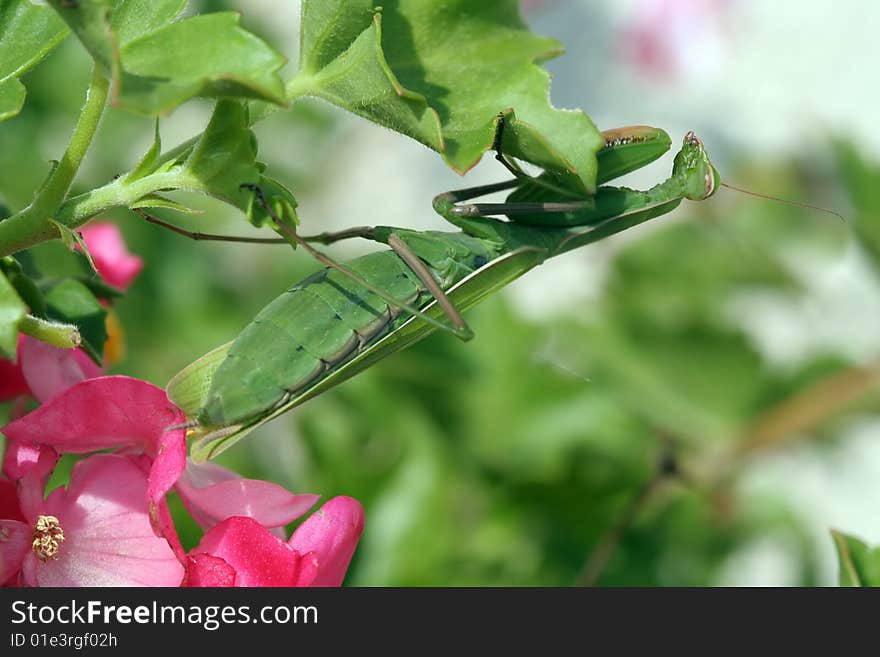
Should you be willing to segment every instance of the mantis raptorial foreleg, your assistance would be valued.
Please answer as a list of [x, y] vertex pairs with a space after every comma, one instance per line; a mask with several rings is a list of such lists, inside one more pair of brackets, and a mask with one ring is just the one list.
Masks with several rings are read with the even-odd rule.
[[[545, 176], [535, 178], [518, 176], [513, 181], [461, 190], [440, 195], [434, 199], [434, 209], [454, 225], [458, 218], [504, 215], [515, 222], [548, 227], [567, 227], [591, 225], [616, 217], [623, 217], [687, 199], [702, 200], [712, 195], [720, 183], [718, 173], [711, 164], [700, 140], [692, 133], [687, 133], [681, 150], [676, 156], [672, 174], [667, 180], [645, 191], [616, 187], [602, 186], [592, 195], [583, 195], [579, 200], [570, 200], [572, 194], [567, 189], [563, 200]], [[609, 133], [612, 142], [605, 148], [615, 159], [610, 169], [616, 177], [639, 167], [667, 149], [668, 139], [664, 133], [653, 133], [656, 143], [652, 152], [645, 128], [639, 127], [636, 137], [627, 136], [619, 130]], [[506, 203], [477, 203], [458, 205], [462, 201], [512, 187], [517, 188]], [[515, 170], [500, 151], [500, 138], [496, 143], [496, 156], [511, 172]], [[639, 148], [628, 160], [622, 149], [634, 144]], [[600, 170], [599, 179], [608, 179], [609, 174]], [[537, 196], [539, 200], [519, 200]]]

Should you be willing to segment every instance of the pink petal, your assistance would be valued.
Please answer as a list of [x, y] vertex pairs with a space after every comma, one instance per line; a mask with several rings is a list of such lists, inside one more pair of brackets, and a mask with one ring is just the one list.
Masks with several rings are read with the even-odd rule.
[[[44, 492], [49, 478], [52, 473], [59, 458], [58, 454], [52, 448], [39, 448], [36, 460], [23, 469], [23, 473], [18, 482], [18, 499], [22, 513], [26, 519], [33, 518], [44, 501]], [[10, 443], [9, 448], [14, 449], [14, 445]]]
[[311, 586], [339, 586], [342, 582], [364, 527], [364, 511], [360, 503], [352, 497], [334, 497], [325, 504], [298, 527], [289, 541], [289, 545], [301, 555], [313, 555], [318, 564], [318, 570], [312, 581], [301, 581], [298, 585]]
[[13, 481], [17, 481], [30, 471], [38, 462], [41, 455], [44, 451], [52, 448], [45, 448], [29, 443], [21, 443], [9, 440], [7, 443], [3, 459], [3, 474]]
[[125, 244], [121, 233], [115, 224], [102, 222], [96, 222], [83, 227], [80, 231], [92, 257], [98, 272], [107, 283], [121, 289], [127, 288], [140, 272], [143, 267], [143, 262], [141, 258], [129, 253]]
[[151, 483], [150, 476], [155, 462], [146, 455], [136, 453], [132, 454], [126, 454], [126, 450], [120, 450], [117, 454], [126, 455], [131, 461], [137, 465], [148, 478], [148, 514], [155, 534], [166, 539], [177, 557], [182, 562], [185, 558], [185, 552], [177, 534], [164, 492], [155, 499], [150, 492]]
[[196, 554], [186, 558], [186, 574], [183, 585], [187, 587], [234, 587], [236, 572], [224, 559], [206, 554]]
[[296, 495], [273, 483], [260, 480], [246, 479], [227, 469], [211, 463], [196, 464], [190, 460], [176, 485], [182, 501], [192, 517], [206, 531], [229, 517], [238, 516], [253, 518], [266, 528], [283, 527], [302, 515], [312, 507], [320, 496], [309, 494]]
[[300, 566], [300, 555], [256, 521], [250, 518], [240, 517], [232, 517], [219, 524], [204, 535], [198, 547], [191, 552], [190, 556], [205, 554], [221, 558], [236, 571], [235, 587], [291, 586], [297, 580]]
[[57, 558], [43, 562], [31, 551], [25, 558], [23, 566], [24, 583], [31, 586], [178, 586], [182, 580], [184, 569], [166, 540], [155, 535], [152, 529], [145, 500], [148, 481], [140, 468], [128, 458], [112, 454], [99, 454], [87, 458], [75, 464], [68, 489], [55, 489], [39, 513], [57, 517], [65, 534]]
[[24, 522], [26, 520], [21, 510], [18, 499], [17, 487], [14, 482], [4, 479], [0, 479], [0, 519], [11, 520], [15, 520]]
[[32, 529], [23, 521], [0, 519], [0, 584], [7, 583], [21, 568], [22, 563], [30, 548], [33, 540], [32, 535]]
[[134, 446], [154, 458], [149, 491], [150, 499], [156, 501], [169, 490], [185, 467], [185, 429], [166, 431], [168, 427], [183, 423], [185, 415], [167, 399], [164, 390], [141, 380], [123, 376], [108, 376], [85, 380], [57, 395], [29, 414], [6, 425], [1, 431], [12, 441], [48, 445], [63, 453], [83, 453], [120, 446]]
[[21, 355], [24, 337], [21, 333], [19, 337], [16, 362], [0, 359], [0, 401], [4, 401], [22, 395], [31, 394], [21, 368]]
[[[50, 445], [62, 452], [82, 453], [119, 446], [137, 446], [154, 455], [159, 448], [160, 438], [167, 427], [183, 422], [184, 415], [167, 400], [164, 390], [143, 381], [123, 376], [107, 376], [82, 381], [53, 398], [28, 415], [5, 426], [2, 432], [10, 439], [25, 443]], [[177, 430], [182, 436], [184, 430]]]
[[65, 349], [53, 346], [30, 337], [25, 337], [21, 350], [21, 367], [23, 375], [32, 393], [39, 401], [44, 402], [82, 380], [101, 376], [104, 372], [80, 349]]

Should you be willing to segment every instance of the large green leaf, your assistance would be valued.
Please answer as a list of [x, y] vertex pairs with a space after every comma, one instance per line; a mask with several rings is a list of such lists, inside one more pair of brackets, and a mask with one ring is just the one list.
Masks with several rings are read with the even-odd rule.
[[0, 357], [9, 360], [14, 360], [16, 356], [18, 333], [18, 326], [27, 313], [27, 308], [1, 270], [0, 272]]
[[195, 96], [254, 98], [285, 105], [283, 82], [277, 72], [285, 64], [285, 58], [258, 37], [240, 27], [238, 13], [223, 12], [177, 19], [185, 4], [182, 0], [81, 0], [73, 7], [59, 0], [51, 2], [96, 61], [114, 81], [113, 104], [143, 113], [154, 115], [168, 112], [178, 105]]
[[439, 152], [453, 169], [464, 174], [493, 144], [500, 112], [507, 116], [503, 144], [506, 152], [556, 173], [574, 186], [589, 191], [595, 189], [596, 153], [604, 142], [590, 119], [583, 112], [553, 109], [548, 100], [549, 74], [536, 64], [559, 54], [562, 50], [558, 42], [532, 34], [519, 17], [517, 0], [499, 0], [492, 2], [412, 0], [393, 0], [381, 3], [381, 10], [365, 1], [304, 0], [301, 42], [301, 70], [290, 87], [298, 93], [311, 94], [409, 136]]
[[17, 78], [47, 55], [68, 34], [64, 24], [50, 8], [43, 6], [37, 6], [26, 0], [0, 0], [0, 121], [17, 115], [23, 104], [25, 96], [25, 88]]
[[871, 548], [861, 541], [855, 538], [833, 530], [832, 535], [838, 554], [840, 570], [839, 577], [839, 585], [850, 587], [880, 586], [880, 547]]

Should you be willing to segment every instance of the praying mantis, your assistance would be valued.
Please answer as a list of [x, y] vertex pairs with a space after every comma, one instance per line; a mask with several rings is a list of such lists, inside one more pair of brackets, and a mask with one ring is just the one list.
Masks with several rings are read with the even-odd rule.
[[[366, 227], [302, 238], [278, 221], [278, 227], [286, 239], [304, 247], [328, 267], [293, 285], [260, 312], [235, 340], [216, 349], [185, 368], [168, 383], [168, 397], [186, 413], [194, 439], [190, 453], [197, 460], [213, 458], [260, 425], [357, 374], [441, 327], [466, 340], [473, 335], [460, 313], [548, 259], [599, 240], [675, 209], [685, 199], [700, 201], [713, 195], [721, 181], [700, 140], [691, 132], [685, 136], [668, 179], [645, 191], [603, 185], [657, 159], [671, 147], [670, 137], [662, 130], [641, 125], [604, 132], [605, 146], [597, 153], [599, 187], [594, 195], [578, 194], [560, 186], [548, 172], [530, 177], [504, 155], [500, 147], [503, 121], [499, 121], [495, 143], [496, 157], [515, 177], [504, 182], [439, 194], [432, 203], [435, 210], [459, 230], [455, 232], [419, 231], [387, 226]], [[309, 242], [328, 244], [356, 236], [392, 247], [339, 264], [313, 248]], [[504, 190], [513, 190], [504, 203], [468, 203], [471, 199]], [[273, 212], [258, 187], [249, 187], [269, 214]]]

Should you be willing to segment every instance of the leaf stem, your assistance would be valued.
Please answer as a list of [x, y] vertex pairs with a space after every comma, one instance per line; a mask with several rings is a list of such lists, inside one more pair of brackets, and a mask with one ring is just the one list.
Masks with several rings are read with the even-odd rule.
[[105, 108], [109, 90], [109, 80], [95, 65], [84, 105], [65, 152], [46, 182], [36, 195], [32, 203], [22, 211], [0, 222], [0, 253], [7, 255], [37, 243], [58, 237], [58, 230], [50, 222], [63, 202], [80, 167], [96, 132]]
[[[96, 67], [84, 108], [64, 157], [44, 187], [30, 206], [0, 222], [0, 257], [10, 255], [39, 243], [59, 238], [58, 229], [50, 222], [50, 218], [74, 230], [95, 215], [115, 207], [128, 206], [150, 193], [167, 190], [183, 190], [205, 192], [199, 182], [174, 170], [151, 175], [126, 184], [124, 175], [98, 188], [64, 200], [94, 134], [106, 103], [109, 82]], [[313, 87], [311, 75], [299, 74], [288, 82], [286, 94], [293, 101], [310, 93]], [[251, 106], [250, 125], [259, 122], [274, 112], [277, 107], [268, 103], [254, 102]], [[169, 150], [160, 157], [160, 162], [166, 163], [180, 156], [198, 142], [201, 136], [196, 136]]]

